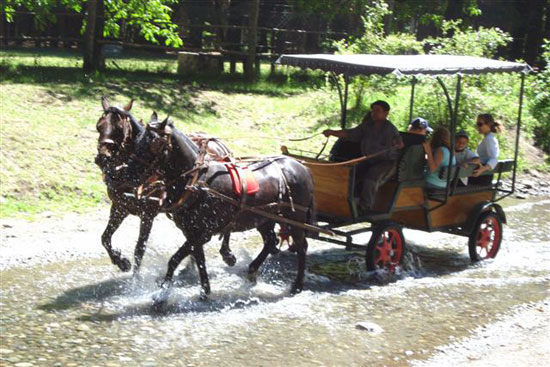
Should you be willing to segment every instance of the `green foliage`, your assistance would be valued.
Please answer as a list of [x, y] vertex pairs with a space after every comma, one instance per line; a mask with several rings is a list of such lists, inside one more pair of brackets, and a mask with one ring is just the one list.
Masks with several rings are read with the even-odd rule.
[[[122, 23], [136, 28], [147, 41], [158, 44], [161, 38], [167, 46], [178, 47], [184, 44], [178, 34], [177, 25], [172, 22], [171, 14], [172, 10], [169, 5], [176, 4], [178, 0], [112, 0], [104, 1], [105, 11], [105, 24], [103, 34], [107, 37], [118, 37]], [[56, 0], [3, 0], [2, 5], [2, 10], [8, 22], [12, 22], [15, 10], [23, 8], [35, 13], [34, 19], [38, 27], [43, 28], [48, 24], [57, 22], [52, 10], [60, 3]], [[62, 5], [77, 12], [81, 12], [85, 8], [86, 0], [61, 0]], [[83, 24], [82, 32], [84, 30], [85, 24]]]
[[[370, 6], [366, 6], [362, 17], [364, 32], [360, 37], [338, 41], [334, 43], [338, 53], [343, 54], [423, 54], [422, 43], [416, 40], [414, 35], [397, 33], [385, 36], [383, 18], [391, 13], [385, 1], [381, 0], [374, 0]], [[351, 85], [352, 95], [355, 95], [355, 109], [360, 109], [366, 93], [370, 94], [380, 92], [386, 95], [391, 95], [395, 93], [396, 88], [396, 84], [402, 83], [397, 78], [373, 76], [359, 76], [354, 79]]]
[[108, 36], [119, 37], [120, 26], [123, 21], [128, 25], [133, 26], [140, 30], [140, 34], [148, 41], [154, 43], [159, 43], [159, 38], [162, 38], [167, 46], [180, 47], [183, 43], [178, 34], [177, 25], [172, 23], [171, 16], [172, 9], [168, 5], [177, 3], [177, 0], [153, 0], [145, 1], [133, 0], [129, 1], [115, 0], [115, 1], [105, 1], [105, 9], [108, 16], [105, 21], [104, 36]]
[[545, 66], [536, 76], [536, 78], [533, 84], [534, 98], [533, 104], [531, 106], [532, 113], [538, 122], [534, 132], [536, 142], [546, 153], [550, 154], [550, 39], [545, 39], [543, 45], [543, 52], [542, 56]]
[[470, 26], [465, 29], [461, 29], [462, 20], [457, 20], [453, 21], [443, 21], [441, 27], [442, 37], [425, 39], [425, 44], [431, 47], [430, 53], [435, 54], [467, 55], [485, 57], [493, 57], [499, 47], [503, 47], [512, 41], [512, 37], [498, 28], [488, 28], [480, 27], [476, 29]]

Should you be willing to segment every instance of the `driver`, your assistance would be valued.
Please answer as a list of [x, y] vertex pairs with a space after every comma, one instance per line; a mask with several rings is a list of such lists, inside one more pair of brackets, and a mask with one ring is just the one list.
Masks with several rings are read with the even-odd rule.
[[378, 100], [371, 104], [370, 117], [368, 112], [359, 125], [351, 129], [337, 130], [332, 130], [328, 129], [322, 132], [327, 137], [332, 136], [360, 143], [361, 153], [365, 156], [373, 154], [379, 154], [374, 157], [361, 162], [356, 166], [356, 176], [362, 185], [361, 193], [359, 201], [359, 206], [363, 211], [367, 211], [371, 210], [375, 200], [375, 195], [379, 187], [390, 179], [395, 172], [396, 163], [399, 153], [399, 149], [403, 148], [403, 141], [396, 127], [387, 119], [390, 109], [390, 105], [384, 101]]

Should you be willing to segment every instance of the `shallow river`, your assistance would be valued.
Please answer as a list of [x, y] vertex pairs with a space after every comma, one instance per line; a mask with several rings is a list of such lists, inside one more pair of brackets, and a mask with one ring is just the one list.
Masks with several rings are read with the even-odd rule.
[[[174, 242], [174, 250], [184, 238], [175, 231], [154, 231], [148, 245], [140, 280], [119, 272], [104, 258], [10, 268], [1, 272], [0, 311], [0, 366], [294, 366], [408, 366], [433, 355], [441, 346], [471, 335], [474, 330], [495, 321], [499, 316], [522, 304], [541, 301], [550, 297], [550, 199], [504, 202], [508, 223], [504, 228], [504, 239], [497, 258], [479, 265], [470, 265], [466, 238], [437, 233], [430, 234], [411, 230], [404, 231], [409, 250], [405, 267], [395, 279], [389, 280], [382, 275], [364, 272], [364, 253], [345, 252], [341, 247], [310, 241], [305, 292], [291, 297], [288, 291], [295, 274], [295, 255], [283, 252], [266, 260], [256, 285], [250, 284], [246, 277], [247, 264], [260, 248], [260, 236], [250, 235], [231, 241], [239, 261], [235, 267], [227, 267], [217, 254], [218, 240], [207, 245], [207, 264], [213, 292], [207, 301], [199, 300], [198, 276], [192, 261], [182, 265], [167, 305], [161, 312], [151, 308], [157, 280], [164, 273], [169, 253], [154, 251], [157, 243]], [[360, 329], [358, 323], [370, 323], [375, 330]], [[114, 236], [114, 244], [131, 239]]]

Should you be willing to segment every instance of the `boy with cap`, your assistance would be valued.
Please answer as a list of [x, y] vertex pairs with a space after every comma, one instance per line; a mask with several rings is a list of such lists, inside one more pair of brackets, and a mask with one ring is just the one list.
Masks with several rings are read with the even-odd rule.
[[409, 133], [420, 135], [427, 135], [427, 133], [431, 133], [433, 130], [429, 125], [427, 121], [420, 117], [416, 117], [418, 118], [413, 119], [409, 125], [408, 130]]
[[[479, 159], [475, 153], [469, 150], [467, 146], [469, 141], [469, 136], [463, 129], [456, 134], [455, 141], [455, 156], [457, 164], [460, 165], [465, 166], [472, 163], [480, 165]], [[460, 177], [460, 181], [465, 187], [468, 183], [468, 177]]]
[[426, 137], [427, 133], [431, 133], [432, 129], [426, 120], [420, 117], [417, 117], [410, 122], [407, 132], [402, 132], [401, 135], [403, 140], [404, 146], [408, 147], [412, 145], [422, 144], [426, 141]]

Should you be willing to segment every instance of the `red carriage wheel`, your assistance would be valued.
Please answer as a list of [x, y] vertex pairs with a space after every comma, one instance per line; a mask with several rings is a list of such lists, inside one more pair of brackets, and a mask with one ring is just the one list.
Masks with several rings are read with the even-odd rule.
[[472, 262], [476, 262], [496, 257], [497, 254], [500, 248], [503, 230], [501, 217], [494, 212], [490, 211], [481, 214], [469, 238], [469, 254]]
[[405, 253], [405, 240], [400, 226], [390, 223], [377, 226], [374, 230], [371, 238], [367, 246], [366, 259], [367, 270], [371, 271], [379, 269], [386, 269], [391, 272], [395, 271], [396, 267], [402, 263]]

